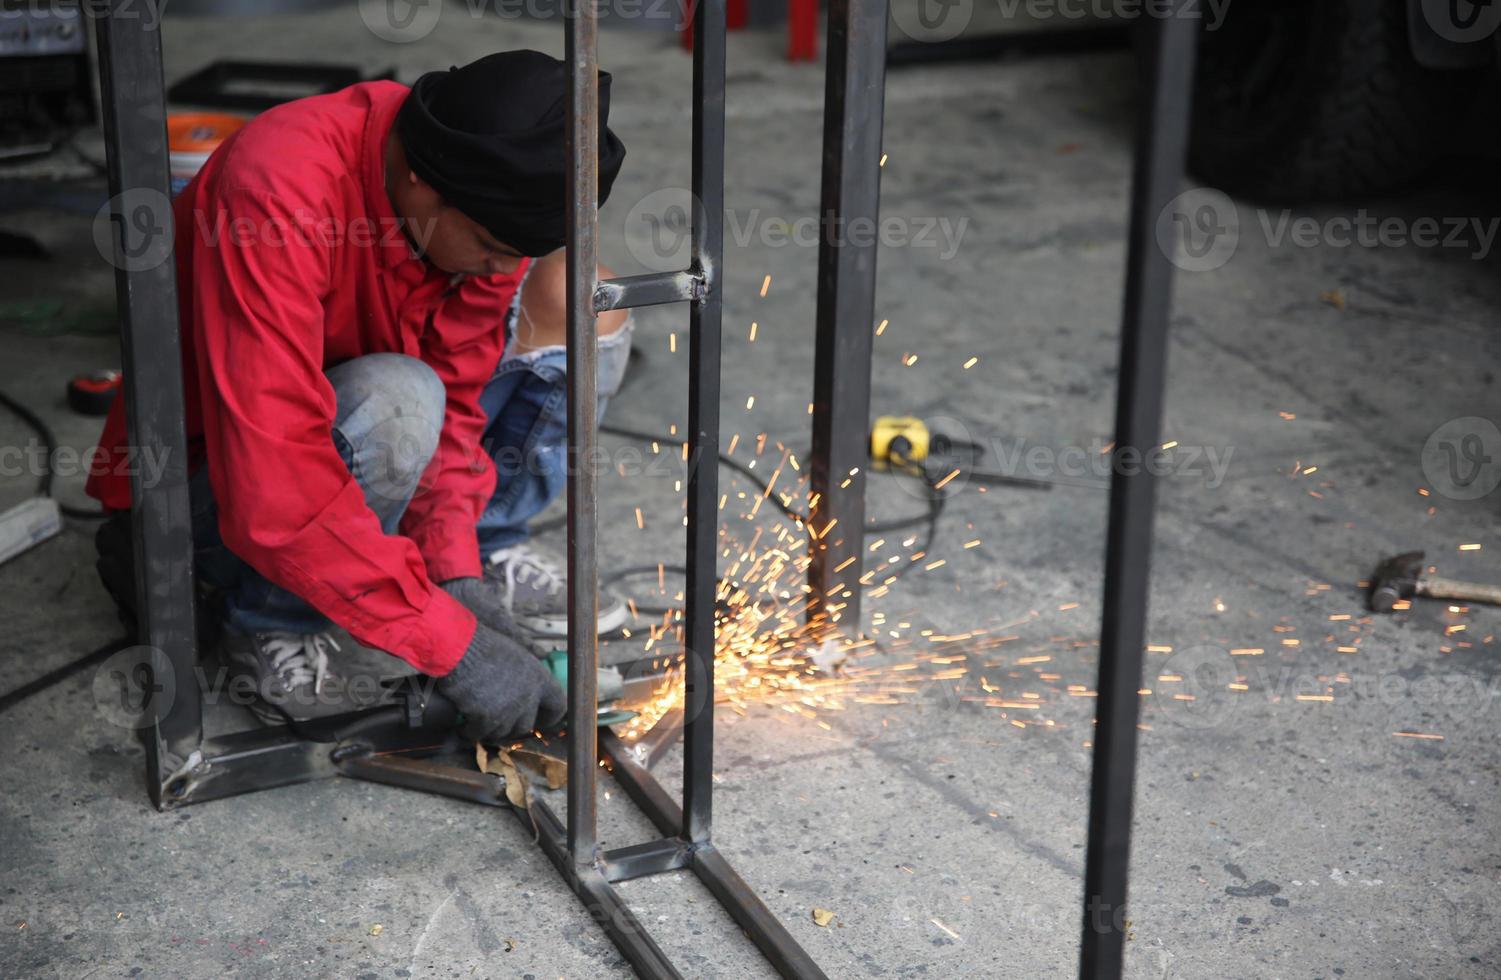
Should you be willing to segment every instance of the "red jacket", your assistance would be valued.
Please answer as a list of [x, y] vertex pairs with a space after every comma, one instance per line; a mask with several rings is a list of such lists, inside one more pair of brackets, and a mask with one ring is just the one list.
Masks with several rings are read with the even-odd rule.
[[[478, 446], [485, 420], [477, 399], [503, 352], [505, 314], [525, 269], [491, 278], [451, 277], [412, 257], [385, 190], [385, 141], [408, 88], [392, 82], [372, 82], [273, 108], [227, 139], [173, 204], [190, 467], [207, 462], [224, 544], [268, 579], [307, 600], [364, 644], [393, 653], [424, 672], [443, 675], [458, 662], [474, 633], [475, 617], [433, 583], [481, 573], [475, 524], [494, 487], [494, 466]], [[447, 406], [440, 444], [396, 536], [385, 535], [331, 441], [336, 396], [323, 371], [345, 360], [380, 351], [420, 357], [447, 385]], [[110, 509], [129, 508], [130, 489], [124, 466], [95, 467], [87, 491]], [[128, 444], [122, 400], [117, 399], [100, 440], [112, 463], [120, 462]]]

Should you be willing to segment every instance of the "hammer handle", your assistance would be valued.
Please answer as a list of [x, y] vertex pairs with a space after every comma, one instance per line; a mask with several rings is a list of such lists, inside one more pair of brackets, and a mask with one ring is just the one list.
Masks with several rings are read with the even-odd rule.
[[1501, 585], [1473, 583], [1433, 576], [1426, 576], [1419, 580], [1418, 590], [1421, 594], [1436, 598], [1469, 600], [1501, 605]]

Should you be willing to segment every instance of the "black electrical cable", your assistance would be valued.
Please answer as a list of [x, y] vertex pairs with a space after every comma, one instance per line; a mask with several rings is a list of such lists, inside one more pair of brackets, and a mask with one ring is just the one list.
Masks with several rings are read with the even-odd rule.
[[[910, 451], [910, 443], [904, 451], [899, 444], [906, 441], [898, 436], [891, 453], [893, 465], [891, 472], [919, 478], [927, 490], [929, 508], [923, 514], [880, 522], [868, 520], [865, 533], [887, 533], [923, 524], [928, 526], [919, 552], [927, 552], [936, 538], [937, 528], [947, 497], [929, 470], [905, 459], [904, 452]], [[783, 513], [806, 527], [809, 518], [784, 503], [775, 493], [767, 493], [768, 484], [750, 468], [722, 453], [717, 456], [719, 463], [745, 476]], [[633, 565], [617, 570], [601, 580], [601, 588], [607, 588], [625, 579], [647, 574], [669, 572], [686, 576], [686, 568], [680, 564]], [[648, 443], [673, 445], [682, 443], [676, 437], [662, 436], [614, 425], [601, 425], [599, 431]], [[635, 612], [662, 616], [673, 607], [637, 605]], [[893, 571], [883, 582], [887, 584], [903, 575], [911, 566], [910, 562]]]
[[[0, 390], [0, 404], [27, 423], [38, 435], [45, 450], [37, 494], [43, 497], [52, 497], [54, 475], [51, 464], [57, 443], [55, 435], [48, 424], [27, 406]], [[64, 515], [78, 519], [101, 520], [110, 516], [101, 510], [74, 507], [70, 505], [59, 503], [59, 509]]]
[[[636, 440], [644, 443], [680, 445], [684, 441], [677, 437], [669, 436], [665, 437], [620, 426], [603, 424], [598, 428], [602, 432]], [[758, 486], [765, 492], [767, 485], [752, 469], [721, 452], [718, 456], [719, 463], [745, 476]], [[806, 523], [808, 518], [785, 504], [773, 493], [767, 497], [782, 513], [795, 520]]]
[[127, 648], [134, 642], [133, 638], [123, 637], [112, 641], [87, 654], [5, 694], [0, 696], [0, 713], [5, 712], [25, 699], [66, 679], [81, 670], [104, 661], [117, 652]]

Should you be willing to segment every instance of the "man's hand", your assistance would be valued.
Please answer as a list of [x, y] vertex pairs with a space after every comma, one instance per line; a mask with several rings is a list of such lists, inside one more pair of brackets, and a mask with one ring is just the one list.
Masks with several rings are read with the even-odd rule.
[[481, 578], [455, 578], [441, 583], [442, 588], [474, 614], [480, 623], [525, 647], [529, 645], [530, 639], [515, 623], [505, 606], [499, 585]]
[[546, 668], [527, 649], [480, 622], [464, 655], [451, 673], [437, 679], [437, 690], [456, 705], [466, 718], [462, 733], [467, 737], [492, 745], [534, 729], [552, 729], [561, 721], [566, 711], [566, 701], [562, 689]]

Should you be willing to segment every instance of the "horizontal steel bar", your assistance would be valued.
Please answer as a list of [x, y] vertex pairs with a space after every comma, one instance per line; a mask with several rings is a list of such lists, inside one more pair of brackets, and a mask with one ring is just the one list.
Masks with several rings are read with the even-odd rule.
[[[689, 866], [782, 976], [790, 978], [827, 978], [823, 972], [711, 844], [703, 843], [692, 848]], [[631, 759], [627, 748], [611, 730], [601, 729], [599, 746], [611, 765], [614, 778], [649, 819], [665, 834], [675, 833], [682, 824], [682, 810], [669, 796], [652, 774]]]
[[533, 829], [544, 852], [562, 875], [590, 915], [603, 929], [640, 976], [654, 980], [661, 978], [673, 980], [682, 976], [639, 921], [624, 900], [599, 870], [591, 865], [577, 865], [570, 856], [563, 824], [547, 804], [540, 800], [534, 802], [530, 811], [516, 809], [516, 813], [529, 830]]
[[287, 726], [253, 729], [205, 739], [200, 748], [177, 773], [166, 779], [161, 806], [173, 808], [338, 775], [338, 769], [331, 756], [356, 744], [367, 754], [392, 752], [430, 754], [454, 748], [459, 742], [448, 734], [427, 729], [414, 729], [389, 717], [390, 708], [372, 710], [364, 716], [372, 720], [386, 719], [385, 725], [369, 725], [339, 746], [328, 740], [313, 740]]
[[712, 844], [703, 844], [692, 852], [691, 867], [698, 877], [753, 941], [768, 961], [785, 977], [803, 980], [828, 980], [825, 974]]
[[692, 848], [680, 839], [661, 839], [609, 850], [601, 856], [601, 869], [607, 881], [615, 882], [687, 868]]
[[594, 303], [596, 312], [691, 301], [701, 298], [707, 289], [705, 276], [691, 271], [674, 272], [649, 274], [605, 280], [597, 285], [594, 294]]
[[333, 776], [336, 771], [329, 757], [330, 745], [302, 740], [284, 727], [253, 730], [205, 740], [200, 749], [190, 755], [186, 764], [174, 773], [164, 773], [160, 808], [167, 809]]
[[653, 728], [635, 743], [639, 758], [644, 749], [644, 764], [647, 769], [653, 769], [681, 738], [684, 721], [683, 710], [679, 707], [670, 710], [660, 718]]
[[655, 778], [638, 763], [632, 759], [628, 748], [610, 728], [601, 728], [599, 738], [599, 747], [610, 765], [612, 774], [627, 794], [658, 830], [666, 836], [675, 836], [680, 832], [682, 824], [682, 810]]
[[357, 755], [340, 761], [338, 765], [339, 774], [352, 778], [433, 793], [492, 806], [508, 805], [505, 780], [497, 775], [396, 756]]

